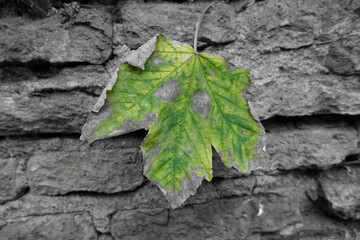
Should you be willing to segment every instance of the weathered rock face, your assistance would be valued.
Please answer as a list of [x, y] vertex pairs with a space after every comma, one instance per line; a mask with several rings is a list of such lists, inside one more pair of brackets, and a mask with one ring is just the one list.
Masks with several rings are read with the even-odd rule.
[[28, 219], [19, 220], [8, 224], [1, 229], [1, 233], [2, 239], [6, 240], [15, 239], [63, 239], [72, 239], [97, 240], [97, 234], [93, 225], [91, 221], [91, 216], [86, 213], [76, 213], [74, 214], [64, 214], [32, 217]]
[[[249, 89], [247, 94], [248, 98], [253, 104], [254, 108], [258, 109], [260, 118], [265, 119], [278, 115], [283, 116], [297, 116], [319, 114], [341, 114], [358, 115], [360, 107], [359, 97], [360, 91], [360, 84], [358, 76], [342, 77], [343, 76], [314, 75], [310, 76], [306, 74], [302, 76], [280, 76], [276, 79], [269, 79], [255, 80], [253, 87]], [[268, 102], [266, 99], [272, 99]]]
[[[20, 67], [5, 67], [0, 70], [0, 77], [2, 84], [0, 91], [2, 104], [0, 107], [1, 114], [0, 119], [1, 126], [0, 131], [2, 135], [13, 134], [20, 134], [30, 132], [80, 132], [82, 126], [86, 120], [88, 113], [96, 101], [96, 94], [101, 94], [101, 90], [109, 76], [104, 67], [100, 66], [79, 66], [79, 67], [59, 69], [51, 67], [42, 71], [32, 70]], [[95, 77], [96, 81], [91, 80]]]
[[245, 95], [252, 103], [267, 132], [267, 150], [271, 164], [269, 172], [256, 171], [250, 174], [244, 174], [226, 167], [214, 151], [214, 178], [210, 183], [204, 180], [194, 196], [190, 197], [181, 208], [172, 210], [161, 191], [144, 178], [140, 146], [147, 132], [140, 131], [111, 139], [102, 140], [89, 145], [78, 140], [83, 124], [106, 83], [116, 74], [117, 66], [130, 52], [160, 32], [173, 39], [192, 44], [197, 16], [208, 3], [203, 1], [192, 3], [181, 1], [153, 1], [140, 2], [107, 0], [81, 1], [64, 4], [51, 0], [34, 0], [35, 5], [27, 5], [28, 0], [17, 6], [0, 3], [0, 87], [0, 239], [237, 239], [258, 240], [283, 239], [320, 240], [335, 239], [358, 240], [360, 236], [360, 167], [360, 61], [359, 38], [360, 18], [359, 1], [344, 0], [312, 1], [238, 0], [216, 5], [205, 16], [199, 36], [199, 48], [225, 57], [232, 67], [239, 67], [250, 70], [253, 80]]
[[[250, 70], [253, 80], [253, 85], [249, 88], [247, 96], [257, 111], [260, 119], [266, 119], [277, 115], [286, 116], [300, 116], [316, 114], [343, 114], [358, 115], [360, 107], [359, 98], [360, 91], [359, 84], [359, 56], [358, 43], [360, 39], [357, 33], [360, 26], [358, 15], [350, 8], [351, 0], [345, 3], [341, 1], [319, 1], [315, 3], [309, 0], [295, 1], [290, 2], [270, 0], [260, 2], [249, 7], [244, 11], [238, 14], [236, 18], [238, 37], [237, 41], [224, 47], [215, 48], [208, 50], [226, 58], [234, 66]], [[243, 1], [236, 1], [235, 6]]]
[[38, 194], [55, 195], [64, 194], [74, 191], [85, 191], [109, 193], [113, 193], [132, 190], [141, 185], [144, 180], [142, 172], [141, 153], [138, 149], [129, 149], [120, 150], [109, 148], [100, 148], [98, 149], [80, 150], [80, 152], [54, 152], [33, 156], [29, 161], [27, 167], [27, 176], [30, 188]]
[[0, 39], [0, 64], [30, 64], [37, 65], [43, 63], [48, 63], [58, 65], [72, 63], [84, 63], [103, 64], [109, 57], [112, 50], [112, 26], [110, 13], [103, 7], [81, 8], [70, 11], [65, 11], [61, 14], [57, 14], [45, 19], [30, 22], [26, 19], [16, 18], [2, 18], [0, 28], [2, 33]]
[[0, 159], [0, 204], [10, 200], [15, 199], [23, 194], [27, 189], [27, 183], [24, 172], [26, 168], [24, 161], [14, 158], [7, 159]]
[[[183, 5], [173, 3], [147, 4], [140, 4], [129, 1], [125, 4], [119, 4], [121, 14], [123, 23], [122, 27], [124, 32], [124, 39], [122, 43], [127, 45], [131, 48], [137, 48], [147, 41], [155, 35], [161, 33], [172, 39], [192, 44], [195, 25], [197, 18], [196, 12], [199, 12], [206, 7], [206, 3], [200, 3], [194, 6], [185, 4]], [[236, 40], [236, 32], [234, 26], [235, 14], [231, 6], [224, 4], [219, 4], [215, 9], [205, 16], [201, 30], [199, 32], [199, 39], [204, 43], [214, 43], [218, 44], [232, 42]]]
[[315, 167], [323, 168], [327, 168], [342, 162], [349, 156], [359, 152], [359, 139], [358, 132], [353, 124], [338, 118], [329, 116], [319, 117], [305, 119], [304, 121], [296, 120], [285, 122], [280, 125], [276, 121], [264, 126], [271, 132], [267, 135], [268, 139], [267, 151], [270, 156], [272, 164], [272, 169], [286, 169]]
[[[223, 239], [230, 235], [242, 238], [246, 236], [251, 223], [248, 218], [251, 213], [252, 207], [249, 201], [242, 199], [225, 199], [223, 200], [216, 200], [210, 203], [206, 203], [201, 205], [196, 205], [190, 208], [186, 208], [169, 212], [170, 211], [162, 209], [126, 210], [117, 212], [113, 217], [112, 226], [112, 235], [117, 239], [150, 239], [154, 238], [167, 239], [206, 239], [210, 238], [217, 239]], [[223, 217], [232, 215], [234, 217]]]
[[140, 144], [141, 138], [134, 136], [132, 137], [128, 136], [127, 139], [119, 138], [97, 142], [91, 145], [81, 142], [76, 138], [50, 138], [46, 140], [31, 140], [27, 139], [16, 141], [0, 141], [1, 150], [1, 160], [2, 168], [0, 169], [1, 185], [2, 189], [0, 197], [2, 202], [13, 199], [20, 195], [30, 186], [33, 191], [39, 194], [50, 195], [59, 195], [71, 192], [100, 192], [108, 194], [132, 190], [138, 187], [145, 181], [142, 172], [142, 158], [140, 150], [136, 147]]
[[335, 168], [320, 175], [319, 179], [320, 183], [320, 186], [317, 193], [311, 196], [314, 200], [326, 205], [321, 206], [326, 208], [330, 213], [334, 214], [339, 217], [345, 219], [351, 219], [360, 220], [360, 185], [359, 187], [360, 170], [359, 166], [354, 166], [346, 166], [339, 168]]

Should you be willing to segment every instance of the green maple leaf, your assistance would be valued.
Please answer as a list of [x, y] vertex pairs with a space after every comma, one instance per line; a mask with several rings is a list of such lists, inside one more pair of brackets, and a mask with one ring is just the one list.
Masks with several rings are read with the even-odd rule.
[[[159, 186], [173, 207], [177, 207], [188, 198], [189, 194], [194, 194], [203, 179], [210, 181], [213, 177], [212, 160], [212, 145], [219, 154], [224, 164], [228, 167], [234, 167], [243, 172], [249, 172], [249, 161], [256, 160], [256, 150], [264, 131], [258, 121], [254, 119], [246, 101], [241, 94], [248, 86], [250, 81], [249, 72], [242, 69], [230, 71], [224, 58], [204, 53], [195, 53], [193, 48], [188, 45], [167, 39], [162, 34], [151, 40], [134, 53], [128, 62], [120, 65], [116, 82], [112, 82], [106, 95], [105, 104], [96, 116], [89, 119], [83, 130], [83, 138], [91, 141], [102, 138], [122, 134], [143, 128], [150, 129], [141, 147], [144, 157], [144, 174], [153, 182]], [[133, 66], [140, 60], [147, 63], [143, 66], [139, 65]]]

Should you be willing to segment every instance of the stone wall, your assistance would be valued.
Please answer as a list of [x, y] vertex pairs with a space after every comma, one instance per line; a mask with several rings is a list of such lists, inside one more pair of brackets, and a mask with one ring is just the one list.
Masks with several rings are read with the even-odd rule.
[[68, 3], [54, 0], [22, 0], [15, 4], [0, 1], [0, 161], [0, 239], [127, 239], [245, 239], [249, 240], [272, 239], [333, 239], [360, 240], [360, 159], [359, 155], [360, 123], [360, 0], [236, 0], [218, 4], [205, 17], [199, 44], [201, 49], [225, 57], [232, 66], [251, 70], [252, 84], [247, 93], [267, 132], [267, 148], [271, 161], [271, 170], [244, 175], [225, 167], [214, 153], [215, 178], [209, 183], [205, 181], [194, 195], [179, 209], [171, 210], [161, 192], [142, 175], [142, 158], [139, 146], [147, 132], [141, 131], [87, 145], [79, 140], [80, 132], [90, 110], [119, 62], [131, 51], [160, 31], [172, 39], [192, 43], [194, 27], [197, 16], [208, 3], [201, 1], [148, 1], [144, 2], [99, 0]]

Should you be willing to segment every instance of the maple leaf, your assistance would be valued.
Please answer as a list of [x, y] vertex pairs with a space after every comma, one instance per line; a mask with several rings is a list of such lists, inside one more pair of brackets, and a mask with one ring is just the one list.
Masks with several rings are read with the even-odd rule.
[[257, 147], [264, 137], [264, 131], [258, 119], [254, 118], [247, 102], [241, 94], [248, 86], [250, 81], [249, 72], [242, 69], [230, 71], [224, 58], [204, 53], [196, 53], [193, 48], [186, 44], [170, 40], [159, 34], [131, 55], [127, 62], [120, 65], [116, 81], [111, 81], [99, 101], [103, 104], [106, 97], [104, 106], [100, 109], [96, 107], [97, 114], [93, 113], [84, 127], [82, 138], [90, 141], [122, 134], [144, 128], [150, 130], [141, 147], [144, 158], [144, 174], [154, 183], [158, 185], [174, 208], [180, 206], [190, 195], [195, 193], [204, 178], [209, 181], [213, 178], [212, 159], [212, 145], [219, 154], [224, 164], [228, 167], [234, 167], [243, 172], [248, 172], [258, 166], [255, 161], [249, 168], [249, 161], [258, 160], [256, 156]]

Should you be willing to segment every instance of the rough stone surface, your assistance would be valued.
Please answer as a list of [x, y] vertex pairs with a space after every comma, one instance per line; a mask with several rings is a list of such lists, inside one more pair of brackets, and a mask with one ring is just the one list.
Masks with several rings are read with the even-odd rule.
[[215, 199], [226, 198], [238, 197], [242, 197], [251, 195], [252, 191], [254, 188], [256, 183], [256, 179], [252, 176], [246, 176], [246, 177], [231, 179], [217, 179], [211, 182], [203, 181], [202, 185], [198, 188], [196, 194], [190, 197], [185, 201], [184, 206], [188, 205], [199, 204], [209, 202]]
[[318, 114], [338, 114], [359, 115], [360, 103], [359, 99], [360, 93], [360, 85], [359, 76], [351, 76], [347, 77], [332, 75], [310, 75], [305, 74], [301, 76], [286, 75], [259, 80], [255, 79], [254, 84], [248, 91], [247, 96], [249, 100], [253, 103], [253, 107], [257, 110], [260, 119], [267, 119], [276, 116], [298, 116]]
[[[207, 50], [225, 57], [231, 65], [249, 70], [252, 77], [253, 83], [248, 92], [247, 96], [251, 101], [261, 120], [278, 115], [287, 116], [298, 116], [328, 113], [358, 115], [360, 107], [359, 68], [360, 53], [358, 49], [360, 21], [357, 14], [347, 8], [351, 5], [351, 1], [319, 1], [315, 3], [311, 0], [291, 1], [284, 1], [268, 0], [253, 4], [240, 13], [236, 18], [238, 37], [237, 41], [224, 47], [213, 48]], [[235, 1], [234, 5], [244, 1]]]
[[78, 152], [67, 152], [63, 151], [46, 153], [41, 155], [34, 155], [29, 161], [27, 167], [27, 176], [30, 188], [35, 192], [39, 194], [53, 195], [64, 194], [75, 191], [84, 191], [110, 193], [133, 190], [144, 182], [144, 178], [142, 172], [142, 163], [141, 152], [137, 149], [131, 148], [118, 150], [113, 148], [98, 148], [92, 147], [89, 149], [82, 149]]
[[37, 18], [41, 18], [45, 17], [51, 12], [51, 8], [54, 7], [61, 7], [61, 5], [59, 1], [55, 0], [23, 0], [25, 1], [18, 2], [8, 1], [4, 1], [0, 3], [0, 12], [1, 16], [7, 15], [14, 16], [18, 15], [20, 12], [22, 16], [25, 16], [36, 19]]
[[0, 98], [2, 103], [0, 107], [0, 132], [2, 135], [27, 133], [28, 132], [80, 132], [89, 112], [96, 100], [96, 95], [100, 94], [102, 87], [104, 87], [109, 76], [104, 67], [100, 66], [81, 66], [61, 69], [52, 67], [36, 69], [29, 69], [21, 67], [7, 67], [0, 69], [0, 80], [1, 84], [0, 93]]
[[99, 240], [113, 240], [113, 237], [109, 234], [103, 234], [99, 236], [98, 239]]
[[27, 19], [19, 18], [1, 18], [0, 25], [1, 34], [0, 41], [0, 64], [30, 64], [37, 65], [46, 63], [58, 65], [72, 63], [84, 63], [103, 64], [109, 57], [112, 50], [112, 32], [111, 15], [104, 7], [94, 7], [92, 8], [80, 8], [72, 13], [68, 13], [64, 15], [56, 14], [44, 19], [29, 22]]
[[3, 114], [0, 117], [0, 122], [7, 123], [1, 127], [4, 127], [1, 134], [15, 134], [33, 132], [45, 133], [52, 132], [71, 132], [69, 133], [80, 132], [82, 126], [85, 122], [88, 114], [92, 106], [96, 101], [95, 97], [82, 92], [75, 92], [55, 92], [47, 93], [35, 96], [23, 96], [19, 94], [4, 93], [1, 97], [1, 102], [5, 104], [1, 106]]
[[[231, 197], [209, 200], [201, 204], [190, 205], [180, 209], [172, 210], [161, 208], [121, 210], [116, 213], [112, 219], [111, 233], [115, 239], [147, 239], [156, 237], [162, 239], [258, 239], [336, 239], [335, 237], [342, 239], [355, 239], [355, 232], [341, 223], [327, 218], [317, 212], [313, 212], [312, 206], [306, 195], [306, 190], [312, 186], [316, 185], [316, 181], [300, 172], [293, 174], [289, 174], [269, 176], [258, 176], [256, 186], [252, 192], [248, 192], [241, 197]], [[237, 188], [232, 185], [232, 189]], [[328, 223], [323, 226], [323, 222]], [[309, 218], [309, 212], [312, 213]]]
[[295, 171], [291, 172], [283, 172], [279, 174], [256, 176], [256, 186], [253, 191], [253, 195], [257, 197], [259, 206], [262, 204], [262, 214], [256, 212], [259, 215], [258, 230], [253, 233], [249, 239], [319, 239], [356, 239], [356, 230], [340, 221], [330, 218], [321, 211], [309, 199], [307, 195], [308, 190], [317, 186], [316, 175], [312, 172]]
[[2, 167], [0, 170], [1, 184], [1, 200], [2, 202], [16, 197], [25, 191], [28, 185], [37, 193], [50, 195], [81, 191], [112, 193], [131, 190], [141, 185], [144, 180], [142, 173], [142, 158], [138, 147], [142, 139], [141, 135], [133, 134], [126, 137], [120, 137], [99, 142], [89, 145], [78, 140], [78, 138], [54, 138], [34, 140], [26, 139], [9, 139], [0, 141], [0, 152]]
[[[195, 205], [190, 208], [186, 208], [169, 212], [168, 210], [160, 209], [140, 209], [136, 211], [131, 210], [119, 211], [113, 217], [112, 226], [111, 230], [115, 239], [147, 239], [151, 238], [170, 239], [223, 239], [229, 236], [244, 238], [247, 234], [250, 227], [251, 212], [253, 209], [251, 202], [241, 199], [223, 199], [200, 205]], [[142, 226], [140, 229], [138, 226]]]
[[4, 67], [0, 69], [1, 91], [26, 94], [36, 94], [59, 91], [73, 91], [80, 90], [92, 94], [99, 95], [106, 84], [109, 77], [109, 75], [105, 68], [101, 65], [81, 65], [74, 67], [69, 67], [61, 68], [52, 66], [46, 67], [35, 67], [31, 68], [21, 67]]
[[359, 138], [358, 133], [353, 124], [347, 122], [342, 119], [334, 120], [336, 117], [325, 116], [325, 117], [302, 120], [296, 120], [289, 122], [284, 122], [280, 125], [275, 121], [268, 125], [265, 125], [269, 132], [267, 136], [267, 151], [271, 158], [272, 169], [280, 169], [305, 168], [313, 167], [326, 168], [341, 163], [349, 156], [359, 153], [360, 150], [358, 146]]
[[129, 192], [122, 194], [97, 194], [75, 193], [64, 196], [59, 196], [55, 197], [43, 195], [38, 195], [31, 192], [16, 200], [8, 202], [0, 206], [0, 219], [2, 219], [6, 222], [11, 222], [15, 219], [30, 217], [36, 215], [51, 215], [64, 213], [81, 212], [86, 211], [90, 213], [92, 217], [94, 225], [99, 232], [106, 233], [110, 233], [111, 220], [114, 213], [119, 210], [126, 210], [142, 208], [146, 209], [161, 208], [169, 208], [169, 204], [158, 188], [149, 184], [145, 184], [136, 191]]
[[336, 168], [321, 174], [319, 178], [320, 186], [316, 195], [312, 195], [313, 199], [322, 205], [328, 211], [332, 214], [344, 219], [351, 219], [360, 220], [360, 167], [356, 165], [354, 166], [345, 166], [340, 168]]
[[267, 132], [267, 152], [271, 161], [271, 170], [264, 172], [259, 170], [246, 174], [227, 168], [213, 151], [214, 179], [210, 182], [204, 180], [195, 195], [191, 196], [180, 208], [172, 210], [162, 192], [143, 177], [140, 150], [146, 131], [139, 131], [89, 144], [79, 141], [79, 133], [96, 100], [109, 80], [115, 78], [118, 66], [132, 50], [160, 32], [173, 39], [192, 44], [196, 18], [208, 3], [204, 1], [149, 1], [83, 0], [64, 4], [54, 0], [25, 0], [17, 5], [0, 2], [0, 239], [164, 239], [329, 240], [360, 240], [359, 176], [360, 152], [360, 52], [359, 48], [360, 2], [350, 0], [292, 0], [267, 0], [263, 1], [245, 0], [226, 1], [211, 8], [204, 18], [199, 37], [199, 49], [225, 57], [229, 62], [230, 68], [240, 67], [251, 71], [252, 82], [245, 96], [251, 101]]
[[[360, 121], [356, 118], [351, 121], [342, 117], [327, 116], [319, 117], [318, 116], [304, 119], [291, 119], [275, 118], [269, 121], [264, 121], [263, 124], [267, 131], [266, 150], [271, 163], [271, 170], [286, 170], [300, 168], [327, 168], [340, 163], [344, 162], [347, 158], [360, 153], [358, 131], [354, 123], [360, 123]], [[232, 168], [229, 169], [222, 163], [217, 153], [213, 150], [213, 156], [214, 176], [225, 178], [240, 177], [245, 175]]]
[[11, 200], [15, 199], [23, 194], [27, 189], [27, 183], [26, 178], [24, 173], [25, 171], [25, 165], [24, 161], [15, 158], [3, 159], [1, 156], [0, 161], [0, 204], [5, 202]]
[[[182, 5], [174, 3], [146, 4], [140, 4], [130, 1], [119, 6], [123, 23], [122, 28], [119, 30], [124, 32], [123, 41], [122, 43], [127, 45], [131, 48], [137, 48], [155, 35], [161, 33], [172, 39], [193, 44], [193, 36], [195, 29], [195, 24], [198, 16], [205, 7], [207, 3], [200, 3], [195, 6], [186, 4]], [[199, 32], [199, 39], [204, 43], [213, 43], [218, 44], [236, 41], [236, 32], [234, 26], [235, 14], [231, 6], [219, 3], [214, 6], [204, 18], [201, 30]]]
[[10, 222], [0, 229], [1, 238], [5, 240], [22, 239], [36, 240], [37, 239], [63, 239], [76, 240], [80, 239], [87, 240], [97, 240], [97, 234], [91, 221], [91, 217], [86, 213], [74, 213], [72, 214], [65, 214], [41, 216], [37, 216], [29, 218], [19, 219], [13, 222]]

